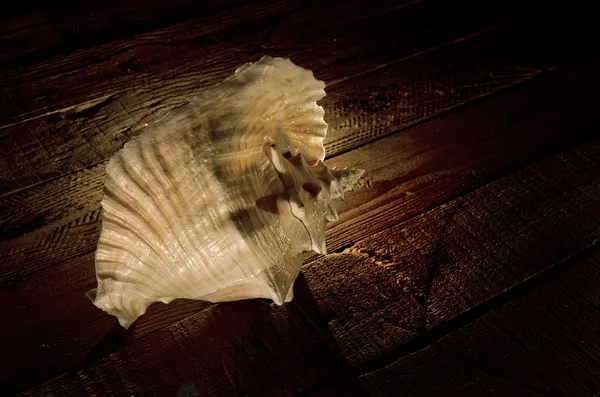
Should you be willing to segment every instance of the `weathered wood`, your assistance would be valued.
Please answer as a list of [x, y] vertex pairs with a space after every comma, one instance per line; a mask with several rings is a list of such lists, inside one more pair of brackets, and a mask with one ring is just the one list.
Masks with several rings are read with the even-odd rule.
[[[342, 6], [336, 2], [318, 2], [301, 7], [291, 2], [251, 5], [124, 40], [120, 40], [66, 57], [57, 58], [25, 68], [19, 68], [0, 74], [0, 78], [9, 89], [1, 99], [19, 107], [2, 106], [1, 111], [12, 113], [1, 119], [14, 121], [73, 106], [101, 97], [131, 90], [143, 80], [164, 80], [176, 74], [196, 72], [195, 84], [208, 76], [202, 76], [219, 62], [223, 76], [240, 63], [240, 58], [253, 59], [266, 51], [286, 56], [303, 57], [302, 62], [312, 69], [325, 64], [332, 56], [339, 60], [384, 48], [391, 51], [408, 50], [407, 55], [427, 47], [428, 42], [435, 37], [438, 44], [461, 36], [526, 14], [544, 2], [530, 1], [525, 4], [511, 1], [491, 10], [474, 1], [462, 0], [453, 7], [430, 0], [420, 5], [418, 0], [396, 2], [388, 1], [359, 4], [354, 0]], [[234, 56], [212, 54], [217, 50], [235, 52]], [[60, 80], [60, 90], [57, 92], [56, 80]], [[409, 5], [405, 10], [389, 12]], [[536, 13], [544, 13], [544, 9], [535, 9]], [[370, 69], [366, 62], [361, 69]], [[24, 84], [22, 93], [17, 87]]]
[[[558, 28], [551, 34], [539, 29], [540, 20], [526, 20], [519, 23], [456, 45], [451, 48], [439, 50], [377, 71], [370, 75], [345, 81], [328, 87], [328, 96], [322, 101], [327, 110], [326, 118], [330, 125], [326, 146], [329, 156], [345, 151], [371, 140], [475, 99], [536, 76], [544, 70], [558, 65], [584, 49], [570, 43]], [[177, 95], [177, 88], [168, 85], [171, 96], [163, 102], [149, 102], [144, 94], [136, 95], [126, 101], [113, 102], [104, 109], [88, 117], [60, 120], [46, 118], [16, 127], [11, 134], [4, 135], [0, 173], [4, 193], [66, 173], [87, 167], [110, 156], [132, 136], [140, 131], [139, 126], [168, 111], [170, 104], [174, 106], [185, 100]], [[130, 119], [137, 112], [148, 113], [146, 118]], [[27, 143], [28, 148], [24, 153], [21, 141]], [[32, 132], [37, 143], [31, 144]], [[337, 69], [327, 72], [334, 76]], [[344, 65], [343, 70], [348, 70], [350, 66]], [[377, 62], [388, 62], [385, 58]]]
[[[20, 384], [33, 385], [57, 375], [58, 366], [73, 365], [106, 356], [131, 341], [149, 333], [147, 326], [156, 327], [158, 322], [164, 321], [164, 314], [154, 311], [171, 305], [153, 305], [149, 313], [133, 325], [131, 331], [125, 332], [110, 318], [93, 307], [82, 294], [91, 286], [91, 274], [81, 279], [64, 271], [53, 274], [49, 272], [19, 287], [22, 296], [39, 290], [35, 299], [27, 299], [27, 306], [18, 296], [2, 299], [0, 311], [12, 310], [11, 304], [17, 306], [9, 316], [21, 317], [16, 310], [28, 310], [27, 319], [21, 323], [31, 331], [30, 335], [14, 335], [12, 344], [3, 349], [3, 357], [21, 357], [19, 348], [26, 348], [37, 356], [35, 363], [22, 360], [15, 362], [1, 374], [3, 390], [21, 390], [19, 384], [6, 384], [6, 380], [20, 379]], [[198, 324], [198, 329], [214, 336], [197, 341], [194, 345], [210, 351], [210, 346], [216, 344], [226, 328], [230, 328], [234, 338], [240, 339], [240, 345], [232, 350], [221, 352], [232, 360], [230, 371], [233, 376], [241, 370], [233, 364], [239, 359], [243, 360], [236, 365], [247, 368], [246, 373], [258, 364], [244, 361], [244, 357], [237, 357], [239, 350], [245, 348], [244, 335], [252, 334], [268, 346], [249, 347], [262, 367], [263, 349], [269, 349], [269, 345], [278, 341], [295, 340], [294, 345], [281, 350], [281, 359], [273, 363], [276, 368], [287, 357], [297, 357], [301, 360], [308, 360], [307, 355], [315, 354], [315, 362], [305, 374], [290, 372], [290, 386], [315, 373], [325, 376], [343, 366], [343, 362], [336, 353], [336, 348], [327, 335], [326, 325], [321, 318], [315, 317], [316, 308], [302, 278], [297, 282], [295, 303], [281, 310], [274, 309], [265, 301], [253, 301], [222, 308], [211, 306], [205, 313], [210, 320], [204, 325]], [[80, 296], [70, 301], [67, 307], [56, 308], [57, 298], [45, 296], [40, 284], [49, 285], [54, 282], [75, 286], [81, 290]], [[358, 288], [365, 283], [385, 283], [385, 279], [377, 276], [385, 273], [365, 270], [362, 276], [357, 274], [354, 280], [347, 283], [351, 288]], [[259, 376], [243, 379], [243, 383], [259, 389], [267, 384], [272, 368], [268, 366], [262, 369], [264, 380]], [[289, 324], [290, 329], [284, 332], [280, 329], [274, 330], [280, 337], [259, 330], [270, 322], [277, 320]], [[188, 316], [199, 312], [210, 305], [199, 301], [186, 309]], [[382, 291], [363, 295], [363, 301], [381, 302]], [[387, 292], [390, 303], [404, 293], [392, 285]], [[409, 297], [408, 302], [398, 303], [395, 310], [411, 311], [410, 305], [416, 303]], [[37, 327], [32, 323], [41, 319], [44, 325], [40, 332], [33, 332]], [[215, 319], [219, 331], [204, 328]], [[66, 331], [72, 336], [67, 339], [61, 337]], [[229, 319], [226, 324], [217, 324], [221, 320]], [[360, 268], [358, 263], [355, 269], [347, 269], [352, 272]], [[289, 349], [297, 349], [306, 353], [294, 352]], [[293, 313], [291, 322], [285, 319]], [[210, 367], [222, 365], [219, 361]], [[280, 381], [286, 382], [285, 374]], [[309, 313], [304, 320], [303, 313]], [[291, 363], [283, 366], [297, 366]], [[170, 314], [167, 319], [174, 321]], [[61, 281], [66, 276], [69, 281]], [[204, 365], [201, 359], [198, 366]]]
[[[547, 85], [545, 81], [534, 82], [527, 88], [544, 96], [548, 102], [539, 104], [539, 110], [557, 112], [547, 125], [527, 103], [534, 104], [540, 98], [525, 95], [519, 90], [490, 100], [479, 105], [480, 113], [473, 109], [464, 109], [444, 118], [369, 145], [370, 151], [356, 157], [356, 151], [337, 158], [357, 161], [362, 165], [373, 164], [368, 170], [373, 181], [370, 189], [359, 190], [342, 205], [342, 222], [338, 227], [339, 237], [333, 240], [328, 234], [328, 247], [345, 245], [382, 227], [386, 227], [486, 182], [498, 174], [515, 167], [530, 158], [535, 151], [545, 152], [562, 141], [584, 136], [576, 131], [565, 135], [578, 125], [567, 119], [562, 125], [556, 121], [567, 118], [557, 110], [562, 109], [574, 116], [573, 109], [585, 110], [574, 98], [585, 98], [577, 95], [564, 96], [565, 91], [554, 91], [560, 87], [575, 87], [565, 79], [548, 79], [554, 83]], [[44, 375], [49, 362], [55, 368], [67, 368], [81, 361], [114, 323], [112, 319], [96, 310], [83, 295], [94, 284], [93, 271], [93, 252], [96, 243], [91, 236], [86, 251], [57, 259], [57, 266], [13, 283], [2, 292], [5, 305], [0, 307], [8, 323], [27, 323], [30, 330], [39, 329], [38, 344], [48, 346], [50, 356], [39, 354], [36, 363]], [[174, 321], [179, 320], [203, 307], [201, 303], [184, 302], [171, 312], [170, 306], [154, 305], [148, 314], [137, 322], [130, 338], [112, 337], [91, 355], [106, 355], [126, 343]], [[373, 285], [368, 277], [375, 277], [372, 268], [366, 269], [355, 263], [335, 261], [319, 274], [325, 279], [333, 277], [334, 270], [341, 272], [339, 288], [349, 291], [360, 291], [361, 285]], [[365, 323], [363, 329], [366, 340], [346, 342], [344, 352], [360, 350], [366, 357], [352, 357], [354, 363], [370, 359], [378, 352], [364, 346], [377, 340], [383, 346], [400, 330], [380, 323], [376, 328], [381, 330], [381, 336], [369, 334], [369, 323]], [[352, 222], [353, 217], [347, 215], [350, 208], [361, 206], [361, 201], [374, 213], [381, 213], [377, 222]], [[410, 308], [396, 309], [394, 305], [408, 303], [395, 303], [396, 294], [378, 304], [392, 305], [390, 311], [401, 313], [423, 310], [422, 306], [415, 308], [415, 304], [424, 302], [418, 290], [413, 287]], [[442, 128], [457, 135], [447, 134], [439, 141], [450, 142], [445, 151], [438, 146], [431, 152], [424, 151], [446, 118], [445, 125], [456, 124], [452, 129]], [[12, 354], [2, 352], [9, 357], [32, 348], [31, 338], [24, 334], [22, 339], [13, 337]], [[531, 145], [529, 149], [515, 155], [508, 156], [522, 131], [530, 131], [527, 141]], [[392, 165], [398, 160], [398, 156], [406, 155], [414, 159], [420, 152], [424, 163], [411, 163], [411, 169], [395, 169]], [[10, 369], [3, 370], [10, 380], [11, 371], [21, 371], [25, 380], [39, 371], [31, 371], [33, 363], [25, 362], [21, 368], [13, 362]], [[377, 205], [368, 203], [378, 196], [391, 203], [386, 212], [378, 212]], [[446, 179], [441, 179], [438, 172], [425, 165], [429, 163], [447, 169], [453, 169], [455, 174], [446, 174]], [[59, 334], [66, 332], [78, 338], [66, 339], [44, 333], [49, 329], [58, 329]], [[476, 126], [482, 130], [482, 135], [474, 135], [470, 140], [463, 134], [463, 130], [474, 130]], [[56, 299], [51, 296], [59, 296], [61, 302], [73, 302], [69, 307], [56, 311]], [[73, 230], [72, 237], [64, 237], [63, 249], [67, 248], [80, 231]], [[378, 294], [387, 288], [381, 279], [376, 279], [377, 285], [372, 287]], [[584, 166], [578, 165], [567, 180], [578, 180], [572, 175], [579, 175]], [[497, 123], [511, 118], [515, 124], [506, 124], [499, 129], [493, 128]], [[323, 300], [335, 306], [335, 300], [324, 291]], [[349, 276], [361, 281], [358, 286], [350, 286]], [[365, 269], [364, 279], [358, 274], [351, 276], [358, 269]], [[514, 116], [524, 111], [529, 117], [525, 120]], [[58, 247], [56, 253], [61, 256], [60, 240], [51, 243]], [[569, 72], [583, 77], [582, 71], [578, 68]], [[572, 108], [561, 102], [558, 96], [570, 101]], [[404, 184], [398, 177], [412, 174]], [[442, 315], [437, 313], [428, 317], [431, 322]], [[548, 96], [545, 92], [555, 92], [558, 97]], [[365, 305], [369, 305], [373, 308], [375, 303], [365, 300]], [[522, 102], [516, 101], [518, 96], [523, 96]], [[585, 125], [584, 118], [580, 118], [581, 126]], [[406, 191], [414, 192], [412, 196], [406, 195]], [[415, 318], [426, 317], [424, 312]], [[345, 228], [349, 238], [341, 232]], [[385, 309], [381, 321], [387, 317]], [[391, 195], [396, 198], [391, 200], [385, 195]], [[557, 108], [548, 107], [552, 102]], [[588, 171], [587, 178], [594, 178]], [[364, 299], [368, 292], [361, 292]], [[388, 187], [381, 186], [387, 180]], [[342, 299], [338, 305], [346, 305]], [[563, 128], [562, 132], [552, 128]], [[71, 319], [82, 319], [78, 323]], [[425, 326], [419, 323], [417, 329]], [[431, 129], [423, 128], [431, 124]], [[336, 328], [336, 333], [344, 332]], [[41, 254], [39, 264], [43, 262]]]
[[[79, 3], [65, 10], [45, 13], [38, 9], [33, 13], [6, 20], [0, 27], [0, 43], [4, 43], [4, 53], [0, 53], [0, 68], [4, 69], [15, 63], [21, 70], [26, 62], [34, 60], [40, 61], [45, 56], [70, 53], [152, 30], [158, 30], [179, 21], [179, 26], [171, 27], [164, 30], [175, 36], [182, 36], [183, 29], [188, 29], [188, 34], [180, 38], [185, 41], [195, 36], [199, 25], [211, 26], [214, 33], [225, 27], [211, 22], [221, 19], [224, 23], [232, 14], [248, 17], [247, 13], [255, 13], [263, 8], [265, 1], [254, 1], [252, 5], [241, 6], [244, 2], [233, 0], [212, 0], [201, 4], [184, 0], [178, 0], [167, 3], [140, 3], [136, 1], [121, 1], [115, 4]], [[324, 30], [335, 28], [396, 9], [422, 0], [393, 1], [385, 0], [361, 4], [355, 0], [347, 0], [342, 8], [335, 0], [296, 2], [294, 8], [280, 14], [272, 21], [266, 21], [266, 29], [261, 38], [256, 44], [256, 48], [267, 49], [276, 42], [302, 34], [318, 35]], [[56, 36], [66, 31], [63, 21], [71, 21], [82, 17], [87, 23], [91, 19], [97, 23], [80, 24], [74, 29], [71, 23], [66, 25], [77, 32], [77, 37], [61, 35], [59, 43]], [[36, 67], [38, 79], [43, 75], [44, 69]], [[29, 45], [21, 46], [25, 42]], [[52, 61], [45, 64], [52, 65]]]
[[[559, 262], [597, 242], [600, 231], [600, 182], [598, 176], [599, 140], [592, 144], [525, 169], [498, 181], [484, 186], [476, 191], [402, 223], [354, 245], [344, 252], [368, 257], [388, 272], [397, 285], [409, 292], [423, 305], [422, 332], [426, 332], [483, 302], [499, 291], [504, 291], [515, 285], [514, 279], [525, 280], [546, 268], [549, 263]], [[342, 352], [351, 364], [368, 361], [373, 358], [367, 348], [374, 335], [365, 332], [364, 348], [355, 340]], [[537, 177], [546, 180], [551, 189], [543, 193], [535, 194], [538, 182]], [[342, 335], [343, 328], [337, 333], [333, 327], [334, 336]], [[317, 297], [318, 291], [311, 287]]]
[[[330, 376], [339, 377], [383, 355], [392, 355], [409, 342], [425, 337], [439, 326], [439, 321], [449, 321], [597, 243], [600, 233], [600, 139], [542, 161], [365, 240], [343, 253], [328, 255], [304, 266], [297, 290], [297, 301], [279, 308], [259, 300], [216, 305], [131, 343], [109, 356], [83, 366], [30, 391], [27, 395], [70, 395], [100, 389], [109, 394], [175, 394], [182, 386], [192, 384], [199, 394], [234, 395], [288, 395], [320, 388]], [[536, 185], [526, 182], [532, 178], [542, 178], [552, 187], [551, 194], [529, 195]], [[429, 292], [424, 302], [420, 294], [422, 280], [427, 280], [425, 288]], [[539, 214], [563, 211], [563, 216], [555, 218]], [[511, 226], [500, 231], [497, 222]], [[480, 288], [469, 286], [476, 282]]]
[[[584, 256], [572, 259], [507, 293], [493, 306], [499, 306], [475, 321], [451, 333], [447, 337], [402, 358], [387, 367], [347, 382], [353, 385], [359, 384], [372, 396], [393, 396], [397, 395], [428, 396], [466, 395], [479, 396], [596, 396], [600, 391], [600, 295], [600, 249], [596, 248]], [[330, 389], [341, 391], [348, 388], [343, 384]]]
[[[545, 150], [586, 135], [583, 129], [597, 117], [591, 112], [598, 94], [594, 88], [596, 61], [583, 68], [577, 68], [550, 76], [518, 91], [501, 96], [480, 105], [479, 111], [462, 110], [442, 119], [409, 130], [330, 161], [331, 165], [341, 167], [365, 167], [371, 188], [357, 191], [342, 205], [340, 223], [332, 225], [328, 231], [328, 244], [331, 249], [337, 249], [461, 193], [488, 181], [504, 171], [527, 161], [534, 154], [543, 155]], [[23, 193], [11, 199], [3, 198], [2, 224], [4, 233], [22, 234], [31, 225], [32, 232], [1, 242], [0, 280], [6, 281], [62, 262], [70, 257], [88, 253], [95, 249], [103, 168], [97, 168]], [[582, 86], [573, 83], [584, 75], [591, 84]], [[6, 225], [25, 225], [25, 230], [12, 229]], [[25, 203], [21, 214], [17, 202]], [[40, 220], [39, 214], [45, 214], [48, 220]], [[512, 149], [517, 141], [519, 145], [519, 151]], [[41, 198], [36, 205], [32, 204], [37, 197]], [[431, 142], [442, 142], [433, 147]]]
[[[314, 26], [309, 29], [304, 25], [285, 22], [313, 15], [319, 26], [317, 32], [324, 30], [341, 30], [341, 39], [346, 35], [358, 37], [343, 26], [365, 19], [364, 24], [371, 24], [369, 16], [384, 24], [388, 17], [385, 11], [396, 8], [409, 1], [397, 2], [385, 1], [373, 3], [363, 10], [359, 10], [354, 0], [342, 11], [336, 2], [314, 2], [304, 3], [293, 1], [268, 1], [243, 6], [122, 40], [118, 40], [64, 57], [59, 57], [35, 64], [30, 67], [0, 72], [0, 78], [7, 87], [5, 96], [0, 99], [0, 104], [12, 104], [13, 108], [3, 106], [1, 115], [2, 125], [55, 111], [109, 95], [113, 96], [139, 88], [148, 89], [148, 84], [172, 79], [181, 74], [180, 79], [170, 82], [179, 85], [183, 83], [188, 86], [188, 95], [218, 82], [242, 63], [259, 58], [263, 47], [286, 39], [298, 38], [297, 44], [305, 48], [312, 43], [319, 44], [315, 39]], [[329, 14], [335, 10], [339, 11], [341, 18], [331, 25]], [[278, 25], [285, 24], [287, 28], [280, 31]], [[317, 13], [320, 6], [327, 14]]]
[[[165, 27], [183, 21], [215, 13], [244, 3], [238, 0], [213, 0], [200, 2], [188, 0], [161, 2], [116, 1], [112, 0], [101, 3], [91, 2], [78, 2], [68, 5], [62, 5], [55, 2], [41, 4], [30, 11], [17, 16], [0, 15], [0, 69], [15, 67], [21, 68], [30, 63], [59, 55], [65, 55], [118, 39], [129, 37], [140, 33]], [[22, 2], [28, 5], [32, 2]]]
[[[332, 167], [364, 167], [369, 187], [354, 192], [340, 208], [340, 221], [330, 225], [327, 232], [328, 246], [333, 250], [340, 248], [489, 181], [516, 167], [554, 150], [557, 145], [568, 144], [586, 136], [586, 127], [599, 119], [594, 110], [600, 94], [595, 87], [600, 76], [596, 73], [598, 61], [549, 76], [519, 90], [501, 95], [479, 105], [476, 111], [466, 108], [425, 125], [421, 125], [328, 161]], [[98, 227], [103, 167], [97, 167], [18, 194], [2, 198], [1, 227], [5, 233], [20, 236], [0, 242], [0, 282], [5, 282], [90, 252], [94, 249]], [[584, 76], [589, 85], [576, 84]], [[32, 204], [36, 197], [48, 198]], [[17, 202], [26, 203], [19, 208]]]
[[[238, 65], [241, 53], [217, 48], [214, 57], [205, 57], [200, 64], [190, 65], [190, 57], [176, 59], [171, 62], [185, 62], [188, 66], [165, 66], [164, 73], [176, 74], [172, 79], [166, 76], [145, 85], [142, 91], [126, 98], [113, 96], [101, 87], [86, 86], [86, 90], [106, 94], [103, 99], [4, 129], [1, 139], [3, 144], [0, 159], [1, 194], [21, 189], [104, 161], [140, 130], [140, 126], [155, 121], [188, 100], [193, 93], [222, 79]], [[372, 139], [482, 96], [527, 79], [581, 51], [584, 45], [565, 45], [563, 34], [576, 38], [581, 32], [565, 29], [550, 33], [536, 29], [545, 19], [538, 16], [520, 33], [533, 33], [528, 44], [541, 47], [542, 54], [527, 65], [531, 52], [513, 32], [504, 34], [514, 40], [514, 49], [499, 42], [487, 42], [509, 55], [507, 60], [495, 54], [482, 66], [480, 58], [467, 51], [464, 58], [445, 56], [453, 62], [445, 68], [438, 58], [429, 65], [429, 71], [407, 65], [406, 86], [397, 86], [399, 78], [393, 71], [402, 70], [400, 66], [390, 67], [377, 87], [370, 87], [376, 95], [366, 96], [364, 92], [360, 95], [336, 85], [328, 90], [339, 94], [326, 101], [336, 98], [342, 102], [334, 108], [334, 115], [343, 115], [338, 133], [334, 124], [326, 145], [331, 155], [354, 148], [366, 138]], [[293, 41], [300, 49], [285, 48], [268, 51], [271, 55], [285, 55], [304, 66], [315, 70], [317, 77], [339, 81], [357, 73], [411, 56], [414, 52], [438, 46], [451, 38], [461, 39], [463, 34], [473, 35], [475, 30], [501, 19], [502, 14], [494, 13], [487, 17], [462, 13], [450, 22], [445, 19], [443, 24], [431, 21], [437, 27], [411, 40], [397, 40], [403, 33], [391, 34], [387, 31], [401, 25], [409, 32], [417, 22], [423, 10], [408, 11], [422, 4], [364, 20], [365, 26], [350, 25], [330, 32], [317, 40], [311, 36]], [[490, 69], [507, 67], [513, 75], [506, 78], [490, 78]], [[118, 89], [120, 83], [111, 82], [106, 73], [98, 80], [103, 86]], [[144, 79], [125, 76], [122, 82], [128, 89], [133, 84], [141, 84]], [[365, 50], [370, 42], [378, 42], [381, 56]], [[381, 122], [371, 128], [357, 124], [367, 122], [372, 117], [381, 118]], [[466, 71], [460, 67], [473, 68], [474, 74], [464, 80]], [[330, 46], [334, 39], [341, 49], [332, 52]], [[440, 73], [450, 73], [440, 82]], [[373, 109], [365, 118], [364, 109]], [[69, 82], [67, 86], [72, 87], [81, 83]], [[525, 67], [533, 70], [523, 72], [520, 68]], [[83, 77], [90, 78], [90, 74], [81, 72]], [[367, 57], [354, 58], [366, 52]], [[363, 34], [365, 30], [379, 33]], [[339, 66], [334, 63], [344, 60]]]
[[[95, 16], [74, 21], [74, 34], [60, 45], [53, 41], [52, 23], [59, 35], [68, 30], [54, 21], [84, 14], [94, 4], [77, 3], [57, 19], [47, 14], [38, 26], [11, 36], [2, 33], [8, 26], [0, 15], [0, 43], [30, 37], [36, 42], [10, 53], [15, 56], [2, 65], [5, 46], [0, 50], [0, 114], [15, 125], [0, 127], [0, 179], [12, 186], [0, 186], [0, 318], [0, 393], [9, 395], [34, 387], [27, 395], [367, 395], [595, 395], [600, 391], [598, 330], [600, 206], [600, 120], [596, 110], [599, 60], [585, 37], [594, 35], [594, 14], [579, 3], [508, 0], [504, 2], [417, 0], [366, 2], [357, 0], [312, 2], [264, 0], [251, 5], [236, 4], [204, 13], [200, 4], [183, 17], [185, 0], [174, 0], [160, 16], [144, 10], [138, 16], [118, 14], [135, 3], [126, 0], [113, 8], [116, 18], [107, 18], [108, 1]], [[364, 184], [341, 205], [342, 219], [327, 230], [328, 249], [344, 252], [309, 259], [295, 287], [296, 300], [280, 308], [261, 300], [213, 305], [204, 302], [179, 300], [169, 305], [157, 304], [127, 331], [111, 317], [94, 308], [82, 294], [94, 286], [93, 259], [100, 219], [99, 202], [106, 158], [147, 123], [188, 99], [190, 93], [224, 77], [241, 61], [264, 54], [289, 56], [327, 81], [328, 96], [323, 102], [331, 128], [327, 142], [330, 166], [366, 168]], [[499, 90], [505, 91], [423, 125], [399, 130]], [[148, 32], [173, 18], [189, 21]], [[117, 33], [123, 19], [142, 22]], [[596, 256], [584, 269], [577, 260], [591, 254]], [[64, 0], [44, 7], [61, 9]], [[593, 53], [590, 63], [577, 55]], [[77, 45], [94, 47], [73, 53]], [[401, 373], [391, 384], [382, 380]]]

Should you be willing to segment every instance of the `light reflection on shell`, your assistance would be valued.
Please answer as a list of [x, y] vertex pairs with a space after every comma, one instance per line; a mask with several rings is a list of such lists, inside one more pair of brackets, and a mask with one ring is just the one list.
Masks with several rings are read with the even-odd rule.
[[327, 129], [322, 108], [316, 102], [325, 96], [324, 83], [315, 79], [311, 72], [295, 65], [287, 59], [263, 57], [259, 62], [242, 66], [227, 80], [204, 93], [161, 123], [150, 127], [129, 142], [109, 161], [102, 202], [103, 214], [102, 230], [96, 254], [96, 271], [98, 287], [87, 294], [95, 305], [118, 318], [121, 325], [128, 328], [155, 300], [167, 303], [177, 298], [198, 299], [215, 302], [267, 297], [280, 305], [293, 299], [293, 285], [304, 259], [312, 252], [325, 253], [324, 229], [326, 221], [337, 219], [334, 204], [360, 178], [362, 170], [330, 170], [322, 162], [325, 155], [323, 144]]

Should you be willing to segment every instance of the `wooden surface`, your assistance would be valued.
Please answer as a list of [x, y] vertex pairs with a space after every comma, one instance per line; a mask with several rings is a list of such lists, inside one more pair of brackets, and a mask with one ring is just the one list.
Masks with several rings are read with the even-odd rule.
[[[0, 316], [0, 395], [269, 396], [600, 396], [600, 74], [595, 15], [587, 2], [559, 1], [474, 0], [330, 1], [268, 0], [249, 3], [233, 0], [151, 2], [23, 4], [0, 18]], [[327, 226], [328, 255], [309, 257], [296, 284], [294, 301], [279, 308], [264, 299], [218, 304], [184, 300], [154, 305], [127, 331], [91, 304], [83, 294], [95, 285], [94, 258], [101, 218], [100, 202], [107, 160], [131, 138], [201, 91], [223, 79], [242, 63], [258, 60], [263, 54], [288, 57], [326, 82], [325, 119], [330, 124], [326, 145], [329, 166], [364, 168], [363, 182], [339, 205], [340, 220]]]

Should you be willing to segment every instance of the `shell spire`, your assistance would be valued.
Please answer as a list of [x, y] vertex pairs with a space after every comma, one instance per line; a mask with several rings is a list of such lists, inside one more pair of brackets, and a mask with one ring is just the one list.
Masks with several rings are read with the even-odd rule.
[[327, 129], [322, 108], [316, 102], [324, 97], [324, 82], [315, 79], [311, 72], [295, 65], [287, 59], [263, 57], [260, 61], [240, 67], [222, 83], [205, 92], [160, 123], [152, 126], [129, 142], [109, 161], [102, 202], [103, 214], [102, 229], [96, 254], [96, 274], [98, 287], [87, 294], [95, 305], [110, 314], [117, 316], [121, 325], [128, 328], [155, 300], [167, 303], [178, 297], [216, 302], [255, 298], [268, 298], [280, 305], [293, 299], [293, 285], [304, 259], [312, 252], [325, 253], [325, 223], [337, 218], [334, 203], [357, 182], [363, 171], [329, 170], [322, 162], [325, 155], [323, 144]]

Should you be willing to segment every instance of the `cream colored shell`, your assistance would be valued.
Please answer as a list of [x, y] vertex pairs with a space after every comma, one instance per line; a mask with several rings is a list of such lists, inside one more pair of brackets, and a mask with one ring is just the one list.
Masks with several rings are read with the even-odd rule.
[[329, 170], [322, 164], [327, 126], [323, 119], [324, 110], [315, 102], [325, 96], [323, 81], [316, 80], [311, 72], [295, 65], [287, 59], [264, 57], [258, 62], [242, 66], [227, 80], [204, 93], [164, 121], [150, 128], [129, 142], [109, 161], [102, 204], [103, 210], [102, 230], [96, 254], [96, 271], [98, 287], [87, 294], [96, 306], [118, 318], [121, 325], [128, 328], [155, 300], [167, 303], [177, 298], [199, 299], [214, 302], [267, 297], [280, 305], [293, 298], [293, 285], [304, 259], [310, 252], [325, 253], [324, 229], [326, 221], [337, 218], [332, 200], [340, 198], [357, 180], [363, 172], [351, 170]]

